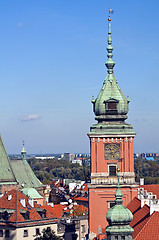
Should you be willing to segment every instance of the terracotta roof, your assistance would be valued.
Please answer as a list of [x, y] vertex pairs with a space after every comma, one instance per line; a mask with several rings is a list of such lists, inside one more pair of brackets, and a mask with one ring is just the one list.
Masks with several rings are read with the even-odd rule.
[[[12, 190], [7, 193], [1, 198], [0, 199], [0, 208], [11, 209], [16, 209], [16, 208], [20, 209], [27, 210], [27, 206], [31, 208], [32, 208], [30, 204], [28, 202], [28, 197], [21, 193], [20, 191], [16, 190]], [[20, 203], [20, 199], [25, 199], [26, 205], [26, 207], [25, 207]], [[8, 200], [9, 199], [11, 200]]]
[[52, 207], [49, 205], [42, 206], [43, 208], [47, 210], [51, 213], [57, 218], [61, 218], [63, 215], [63, 206], [61, 204], [57, 204]]
[[[21, 215], [19, 211], [15, 211], [12, 215], [9, 220], [11, 222], [21, 222], [25, 221], [25, 220], [22, 215]], [[16, 214], [16, 212], [17, 212], [17, 213]]]
[[138, 234], [134, 239], [135, 240], [158, 240], [159, 238], [159, 212], [154, 212], [149, 218]]
[[88, 202], [88, 196], [87, 198], [83, 197], [77, 197], [73, 199], [76, 201], [84, 201]]
[[[34, 207], [32, 207], [29, 203], [29, 198], [23, 194], [19, 191], [15, 190], [12, 190], [7, 193], [1, 198], [0, 199], [0, 209], [13, 210], [15, 210], [11, 216], [9, 220], [9, 222], [26, 222], [26, 220], [25, 221], [24, 216], [22, 216], [21, 211], [28, 212], [29, 212], [29, 218], [27, 221], [29, 220], [32, 221], [38, 221], [40, 220], [45, 221], [43, 220], [48, 221], [45, 219], [47, 218], [48, 220], [51, 219], [55, 218], [55, 215], [54, 215], [49, 211], [46, 209], [46, 218], [44, 219], [42, 219], [42, 218], [38, 212], [38, 208], [40, 209], [44, 209], [42, 206], [34, 202]], [[23, 204], [19, 201], [22, 199], [25, 200], [25, 205], [21, 205]]]
[[127, 205], [127, 207], [132, 213], [133, 214], [140, 209], [141, 209], [141, 200], [136, 197]]
[[148, 205], [144, 205], [142, 208], [133, 214], [133, 219], [130, 224], [130, 226], [134, 229], [133, 238], [134, 239], [141, 230], [147, 221], [149, 216], [150, 216], [150, 207]]
[[41, 217], [38, 213], [33, 207], [30, 211], [30, 220], [41, 220], [42, 218]]
[[148, 191], [146, 192], [151, 192], [156, 195], [157, 195], [157, 199], [159, 199], [159, 184], [154, 184], [152, 185], [140, 185], [139, 188], [144, 188], [144, 189]]

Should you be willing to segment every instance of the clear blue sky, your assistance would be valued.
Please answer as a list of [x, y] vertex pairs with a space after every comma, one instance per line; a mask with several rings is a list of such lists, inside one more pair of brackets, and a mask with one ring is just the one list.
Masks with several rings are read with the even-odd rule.
[[105, 63], [107, 58], [106, 48], [107, 44], [107, 17], [108, 9], [112, 8], [115, 12], [112, 16], [112, 34], [114, 50], [114, 59], [116, 63], [114, 70], [117, 80], [125, 95], [129, 95], [131, 101], [128, 122], [132, 124], [137, 134], [135, 140], [135, 152], [155, 152], [159, 151], [159, 69], [159, 1], [133, 0], [134, 1], [122, 0], [49, 0], [0, 0], [0, 94], [0, 131], [8, 153], [19, 153], [24, 139], [28, 153], [89, 152], [89, 141], [87, 134], [91, 125], [95, 123], [91, 100], [92, 94], [96, 97], [101, 88], [106, 75]]

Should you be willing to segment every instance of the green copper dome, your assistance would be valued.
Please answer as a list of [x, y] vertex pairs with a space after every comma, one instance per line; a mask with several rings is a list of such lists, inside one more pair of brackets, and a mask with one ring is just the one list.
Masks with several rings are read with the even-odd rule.
[[118, 179], [118, 183], [117, 188], [115, 194], [115, 198], [116, 198], [115, 202], [115, 206], [114, 206], [108, 210], [106, 218], [109, 224], [109, 225], [128, 224], [132, 221], [133, 217], [133, 216], [130, 210], [122, 205], [122, 199], [123, 195], [121, 190], [120, 187], [119, 180], [119, 176]]
[[120, 190], [119, 177], [119, 173], [117, 174], [118, 178], [118, 183], [117, 188], [115, 194], [115, 198], [116, 198], [115, 202], [115, 206], [114, 206], [108, 210], [106, 217], [107, 220], [109, 224], [110, 225], [106, 227], [106, 232], [108, 236], [108, 239], [111, 239], [110, 236], [115, 234], [116, 235], [130, 236], [129, 240], [130, 239], [132, 239], [132, 234], [134, 230], [129, 225], [133, 218], [133, 216], [130, 210], [122, 205], [122, 199], [123, 195], [121, 189]]
[[96, 116], [96, 120], [99, 122], [105, 121], [120, 120], [124, 120], [127, 118], [126, 113], [127, 115], [129, 109], [128, 107], [129, 99], [126, 99], [126, 98], [120, 88], [114, 75], [113, 70], [115, 63], [112, 58], [113, 56], [112, 52], [113, 50], [111, 34], [111, 22], [110, 24], [111, 19], [109, 17], [108, 21], [109, 21], [108, 41], [108, 45], [107, 49], [108, 53], [108, 59], [105, 65], [106, 65], [108, 72], [102, 88], [99, 94], [96, 99], [92, 99], [93, 107], [94, 105], [94, 112]]
[[111, 208], [108, 210], [106, 218], [110, 226], [111, 225], [128, 224], [132, 221], [133, 217], [133, 216], [129, 209], [128, 209], [122, 205], [115, 205], [115, 206]]

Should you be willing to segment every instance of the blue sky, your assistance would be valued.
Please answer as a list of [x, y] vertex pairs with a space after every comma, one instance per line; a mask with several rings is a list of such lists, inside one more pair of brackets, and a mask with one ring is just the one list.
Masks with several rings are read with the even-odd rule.
[[102, 0], [17, 0], [0, 0], [0, 83], [1, 88], [0, 101], [0, 131], [8, 153], [17, 153], [21, 151], [23, 139], [28, 153], [89, 152], [89, 141], [87, 134], [91, 125], [95, 123], [91, 100], [92, 94], [96, 97], [101, 88], [106, 75], [105, 63], [107, 58], [106, 48], [107, 44], [107, 17], [108, 9], [112, 8], [115, 12], [112, 16], [112, 36], [114, 49], [113, 53], [116, 64], [114, 71], [118, 82], [125, 95], [131, 98], [128, 122], [132, 124], [137, 134], [135, 140], [135, 152], [159, 152], [158, 140], [159, 132], [159, 100], [158, 96], [159, 88], [159, 17], [158, 12], [159, 4], [157, 0], [152, 1]]

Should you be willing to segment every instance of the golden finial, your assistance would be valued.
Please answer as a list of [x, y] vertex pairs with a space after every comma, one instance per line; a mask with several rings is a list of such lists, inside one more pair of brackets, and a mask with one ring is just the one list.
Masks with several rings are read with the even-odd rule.
[[[111, 14], [115, 13], [114, 12], [114, 10], [110, 9], [109, 10], [109, 14]], [[109, 23], [111, 20], [110, 15], [109, 15], [108, 19]]]
[[119, 165], [117, 168], [117, 173], [121, 172], [120, 171]]

